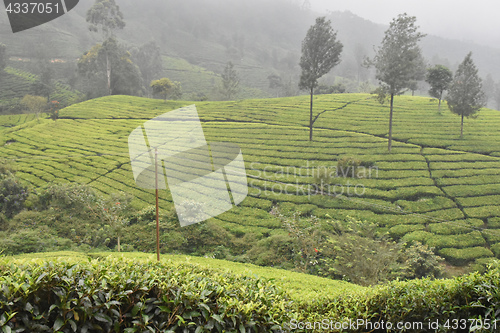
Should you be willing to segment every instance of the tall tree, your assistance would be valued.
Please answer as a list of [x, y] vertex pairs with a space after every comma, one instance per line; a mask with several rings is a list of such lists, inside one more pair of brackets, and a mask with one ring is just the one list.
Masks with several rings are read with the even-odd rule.
[[0, 43], [0, 75], [1, 75], [5, 68], [7, 64], [7, 58], [6, 45]]
[[150, 85], [153, 91], [153, 93], [162, 96], [165, 102], [169, 96], [172, 99], [178, 99], [182, 97], [182, 90], [181, 86], [179, 82], [173, 82], [167, 78], [163, 78], [158, 80], [152, 81]]
[[494, 99], [496, 104], [497, 110], [499, 110], [500, 112], [500, 83], [497, 83], [495, 86], [495, 90]]
[[[123, 29], [125, 26], [125, 22], [123, 18], [123, 15], [120, 10], [118, 5], [116, 5], [115, 0], [95, 0], [94, 5], [86, 12], [86, 20], [89, 24], [89, 29], [92, 31], [97, 32], [101, 31], [104, 39], [108, 40], [114, 36], [114, 31], [118, 29]], [[112, 68], [108, 53], [106, 48], [104, 47], [106, 62], [107, 86], [108, 94], [112, 95], [111, 82], [111, 74]]]
[[147, 84], [152, 81], [160, 75], [163, 69], [162, 60], [160, 51], [160, 47], [159, 47], [154, 40], [145, 44], [138, 48], [134, 48], [131, 52], [132, 58], [139, 68], [142, 76], [143, 82]]
[[391, 22], [389, 29], [385, 31], [385, 35], [381, 45], [377, 51], [373, 63], [376, 69], [376, 77], [381, 83], [381, 92], [390, 96], [389, 138], [388, 139], [388, 150], [391, 151], [392, 145], [392, 130], [393, 118], [394, 96], [401, 94], [413, 84], [421, 72], [421, 68], [423, 61], [421, 50], [417, 43], [426, 35], [419, 32], [416, 23], [416, 17], [405, 14], [400, 15]]
[[[102, 44], [96, 44], [86, 53], [82, 56], [78, 62], [78, 72], [92, 82], [91, 87], [93, 89], [102, 90], [103, 86], [109, 87], [109, 94], [118, 94], [137, 95], [141, 94], [143, 85], [140, 73], [138, 67], [130, 60], [130, 53], [123, 49], [118, 43], [115, 38], [111, 37]], [[104, 75], [105, 69], [112, 67], [114, 70]], [[93, 94], [99, 96], [99, 93], [95, 93]]]
[[463, 138], [463, 133], [464, 117], [474, 117], [477, 112], [485, 105], [486, 100], [485, 95], [482, 89], [482, 81], [478, 74], [478, 70], [475, 65], [472, 59], [472, 52], [470, 52], [459, 66], [455, 74], [452, 82], [450, 86], [447, 98], [448, 106], [451, 112], [461, 116], [461, 129], [460, 138]]
[[47, 66], [43, 66], [41, 69], [41, 73], [37, 81], [33, 82], [33, 89], [36, 95], [43, 96], [47, 97], [47, 100], [50, 100], [53, 89], [54, 91], [53, 76], [53, 71], [51, 67]]
[[221, 85], [219, 86], [219, 90], [225, 100], [230, 100], [238, 93], [240, 80], [232, 62], [229, 61], [226, 65], [221, 75]]
[[317, 118], [313, 119], [313, 102], [314, 90], [318, 85], [318, 79], [329, 72], [335, 66], [340, 63], [340, 55], [344, 46], [337, 39], [337, 35], [331, 25], [331, 21], [326, 19], [326, 17], [318, 17], [315, 24], [309, 28], [305, 38], [302, 43], [302, 55], [300, 60], [301, 74], [299, 84], [299, 89], [308, 90], [310, 94], [309, 141], [312, 141], [313, 135], [313, 125]]
[[98, 32], [100, 31], [103, 35], [104, 39], [106, 39], [113, 36], [115, 30], [122, 29], [125, 27], [125, 23], [123, 15], [120, 10], [118, 5], [115, 2], [115, 0], [95, 0], [94, 5], [87, 11], [86, 16], [86, 20], [89, 24], [89, 28], [91, 31]]
[[39, 115], [46, 109], [47, 105], [47, 100], [46, 98], [41, 96], [25, 95], [21, 101], [20, 103], [30, 112], [36, 114], [36, 116], [39, 122]]
[[444, 91], [448, 89], [451, 82], [453, 78], [453, 74], [450, 69], [442, 65], [437, 65], [428, 69], [426, 81], [431, 87], [428, 93], [433, 97], [439, 100], [438, 112], [441, 113], [441, 103], [443, 96]]
[[272, 74], [267, 77], [267, 78], [269, 82], [269, 88], [272, 89], [276, 90], [276, 97], [279, 97], [279, 91], [283, 86], [283, 84], [281, 76], [275, 73]]

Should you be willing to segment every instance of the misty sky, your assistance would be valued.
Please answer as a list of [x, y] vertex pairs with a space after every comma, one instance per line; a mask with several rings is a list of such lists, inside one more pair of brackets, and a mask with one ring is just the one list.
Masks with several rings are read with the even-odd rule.
[[371, 0], [309, 0], [313, 10], [325, 13], [327, 11], [348, 10], [361, 17], [377, 23], [389, 24], [391, 20], [399, 14], [404, 12], [417, 17], [417, 22], [422, 32], [450, 38], [475, 42], [481, 44], [486, 44], [500, 49], [500, 2], [496, 0]]

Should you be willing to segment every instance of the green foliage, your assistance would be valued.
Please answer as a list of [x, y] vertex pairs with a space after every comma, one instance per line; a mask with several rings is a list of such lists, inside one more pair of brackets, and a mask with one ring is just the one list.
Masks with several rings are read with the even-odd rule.
[[329, 72], [332, 68], [340, 62], [340, 56], [343, 46], [340, 42], [336, 40], [336, 33], [331, 26], [331, 22], [324, 17], [318, 17], [314, 25], [310, 27], [305, 38], [302, 43], [302, 56], [300, 61], [300, 65], [302, 70], [299, 86], [302, 89], [312, 91], [318, 84], [318, 79]]
[[29, 194], [28, 189], [25, 185], [23, 185], [20, 179], [15, 176], [14, 172], [6, 162], [0, 160], [0, 213], [9, 218], [13, 216], [23, 209]]
[[329, 185], [333, 183], [335, 178], [337, 177], [337, 170], [333, 168], [327, 167], [319, 167], [315, 169], [313, 169], [313, 183], [314, 183], [321, 194], [327, 192]]
[[[295, 330], [293, 326], [299, 322], [321, 322], [325, 317], [334, 322], [356, 322], [360, 319], [367, 321], [352, 331], [366, 331], [383, 323], [423, 323], [422, 327], [402, 331], [437, 332], [450, 332], [454, 319], [465, 319], [471, 328], [477, 324], [496, 319], [499, 305], [500, 270], [497, 262], [492, 262], [484, 274], [475, 273], [451, 279], [417, 279], [410, 281], [394, 281], [381, 286], [365, 288], [341, 282], [279, 270], [210, 259], [181, 256], [170, 256], [159, 263], [152, 261], [152, 255], [133, 253], [117, 258], [88, 259], [81, 257], [76, 258], [74, 253], [48, 253], [40, 260], [27, 255], [24, 259], [0, 259], [0, 324], [4, 331], [23, 328], [32, 331], [46, 326], [48, 330], [56, 328], [64, 332], [79, 329], [131, 332], [138, 329], [171, 331], [194, 330], [201, 332], [218, 331], [275, 332], [281, 330]], [[325, 330], [317, 327], [296, 331], [321, 332]], [[419, 244], [414, 245], [420, 248], [417, 252], [428, 251]], [[90, 255], [99, 258], [100, 254]], [[494, 328], [485, 331], [495, 332]]]
[[369, 238], [355, 233], [346, 233], [341, 236], [333, 236], [319, 249], [323, 257], [319, 261], [323, 264], [318, 268], [320, 276], [342, 279], [361, 285], [373, 285], [385, 282], [394, 278], [400, 275], [401, 266], [398, 261], [400, 254], [400, 250], [397, 244], [387, 241]]
[[[39, 95], [36, 91], [35, 86], [36, 82], [41, 80], [41, 77], [28, 72], [10, 67], [6, 67], [5, 72], [1, 80], [2, 89], [0, 92], [0, 113], [7, 114], [16, 114], [24, 112], [25, 110], [20, 103], [20, 100], [26, 95]], [[58, 100], [62, 106], [67, 106], [82, 101], [83, 95], [79, 92], [74, 90], [67, 85], [59, 81], [52, 81], [51, 100]]]
[[480, 231], [473, 231], [470, 233], [458, 235], [437, 235], [432, 237], [426, 242], [429, 246], [434, 247], [438, 249], [445, 248], [464, 248], [478, 246], [485, 246], [486, 242], [482, 235]]
[[49, 103], [48, 110], [49, 116], [52, 120], [56, 121], [59, 117], [60, 103], [57, 101], [52, 101], [50, 102]]
[[481, 108], [485, 106], [485, 96], [482, 87], [482, 81], [478, 74], [478, 70], [475, 65], [472, 59], [472, 53], [469, 53], [465, 58], [463, 62], [459, 65], [449, 89], [449, 93], [447, 98], [448, 106], [451, 112], [460, 116], [461, 116], [461, 137], [463, 137], [463, 125], [464, 117], [473, 117]]
[[158, 263], [148, 261], [136, 262], [129, 259], [108, 259], [86, 262], [65, 261], [11, 262], [2, 259], [0, 273], [0, 307], [2, 314], [0, 321], [3, 330], [20, 329], [34, 331], [52, 329], [56, 331], [96, 330], [128, 332], [159, 330], [171, 332], [194, 329], [198, 332], [223, 331], [270, 331], [277, 330], [282, 320], [288, 318], [289, 301], [287, 296], [270, 282], [262, 279], [225, 273], [188, 264], [175, 264], [169, 261]]
[[87, 11], [86, 16], [86, 20], [89, 24], [89, 29], [96, 32], [100, 29], [103, 35], [107, 37], [112, 36], [114, 31], [118, 29], [123, 29], [125, 26], [125, 22], [123, 18], [123, 15], [120, 10], [118, 5], [116, 5], [115, 0], [95, 0], [93, 6]]
[[327, 94], [338, 94], [345, 93], [346, 91], [346, 86], [341, 83], [337, 83], [339, 84], [331, 85], [331, 86], [319, 84], [314, 91], [315, 96], [316, 95]]
[[312, 141], [313, 131], [313, 125], [316, 119], [313, 119], [313, 99], [314, 89], [318, 84], [318, 79], [328, 73], [335, 66], [340, 62], [340, 57], [343, 47], [342, 43], [336, 40], [336, 33], [331, 26], [331, 22], [324, 17], [318, 17], [314, 25], [310, 27], [302, 44], [302, 55], [300, 60], [301, 74], [299, 84], [299, 88], [310, 92], [309, 138], [309, 141]]
[[[0, 252], [1, 252], [7, 255], [13, 255], [27, 253], [33, 253], [47, 251], [71, 250], [76, 249], [76, 245], [70, 239], [56, 236], [52, 234], [52, 230], [48, 227], [43, 225], [39, 226], [30, 225], [30, 226], [15, 231], [3, 232], [0, 231]], [[22, 221], [24, 225], [28, 221]]]
[[77, 64], [79, 74], [89, 98], [99, 97], [105, 95], [121, 94], [126, 95], [141, 95], [143, 86], [140, 72], [137, 66], [132, 62], [130, 53], [123, 48], [114, 37], [110, 37], [101, 44], [96, 44], [80, 58]]
[[36, 95], [43, 96], [50, 100], [53, 91], [55, 87], [53, 80], [53, 71], [47, 63], [43, 63], [39, 66], [41, 66], [41, 73], [39, 77], [33, 84], [32, 88]]
[[360, 179], [365, 178], [369, 178], [372, 174], [371, 169], [374, 168], [375, 163], [368, 161], [363, 161], [357, 158], [350, 156], [345, 156], [337, 161], [337, 170], [336, 168], [337, 177], [348, 178], [356, 178]]
[[386, 31], [382, 44], [379, 48], [375, 57], [373, 63], [377, 71], [376, 77], [383, 83], [388, 94], [394, 96], [402, 93], [421, 70], [423, 59], [417, 42], [426, 35], [419, 32], [415, 17], [405, 14], [401, 14], [391, 22], [389, 29]]
[[434, 248], [430, 247], [419, 242], [413, 242], [409, 247], [405, 248], [403, 261], [404, 265], [404, 278], [409, 280], [423, 278], [438, 278], [442, 276], [444, 271], [441, 265], [444, 259], [434, 253]]
[[24, 96], [20, 103], [31, 113], [36, 114], [38, 120], [40, 114], [46, 109], [47, 105], [47, 100], [45, 97], [39, 96], [25, 95], [27, 96]]
[[437, 98], [439, 101], [439, 113], [441, 109], [441, 99], [442, 101], [444, 91], [448, 89], [451, 82], [453, 78], [453, 73], [446, 67], [442, 65], [437, 65], [432, 68], [428, 69], [426, 78], [426, 82], [430, 84], [431, 87], [428, 93], [433, 97]]
[[405, 89], [412, 88], [412, 84], [420, 78], [422, 71], [425, 67], [421, 50], [418, 45], [419, 40], [425, 36], [419, 32], [416, 23], [416, 17], [409, 16], [405, 13], [400, 15], [392, 21], [388, 30], [386, 30], [384, 38], [372, 62], [376, 69], [376, 77], [382, 84], [377, 97], [382, 104], [386, 94], [390, 96], [390, 113], [388, 143], [388, 150], [391, 151], [392, 147], [393, 104], [394, 102], [394, 96], [403, 93]]
[[156, 80], [151, 82], [150, 86], [153, 90], [153, 94], [161, 95], [166, 102], [168, 97], [173, 100], [180, 99], [182, 95], [182, 89], [179, 82], [173, 82], [167, 78], [161, 78], [163, 79]]
[[438, 251], [439, 255], [443, 256], [449, 262], [454, 265], [460, 266], [469, 263], [474, 260], [480, 258], [489, 257], [493, 257], [494, 255], [491, 250], [483, 247], [469, 247], [465, 248], [444, 248]]
[[[212, 237], [204, 243], [202, 233], [186, 247], [182, 228], [177, 229], [173, 208], [169, 191], [160, 192], [162, 235], [162, 252], [193, 253], [212, 256], [220, 245], [230, 250], [229, 259], [251, 261], [243, 256], [255, 244], [277, 234], [286, 234], [279, 219], [267, 214], [276, 204], [292, 214], [296, 209], [324, 220], [344, 220], [346, 216], [379, 224], [379, 229], [405, 241], [417, 240], [424, 244], [435, 235], [469, 234], [476, 228], [498, 229], [496, 218], [500, 217], [498, 206], [500, 164], [495, 156], [482, 154], [481, 150], [500, 153], [500, 146], [497, 134], [500, 122], [496, 111], [483, 109], [483, 116], [471, 126], [472, 136], [458, 141], [455, 131], [458, 127], [451, 113], [437, 114], [435, 101], [425, 98], [406, 96], [396, 97], [401, 108], [400, 141], [390, 155], [385, 152], [383, 136], [386, 130], [383, 122], [367, 122], [367, 118], [380, 117], [381, 107], [367, 94], [318, 95], [315, 103], [323, 110], [337, 109], [349, 103], [341, 112], [327, 112], [322, 115], [317, 141], [311, 144], [303, 137], [306, 131], [301, 124], [308, 120], [302, 109], [308, 105], [307, 96], [279, 99], [197, 103], [207, 141], [229, 141], [239, 144], [243, 151], [248, 174], [270, 180], [266, 181], [249, 178], [250, 193], [243, 203], [209, 223], [209, 234], [216, 235], [222, 229], [221, 238]], [[131, 206], [138, 211], [154, 203], [154, 192], [136, 188], [130, 168], [126, 138], [132, 130], [142, 123], [137, 114], [146, 119], [183, 106], [185, 102], [156, 100], [126, 96], [111, 96], [78, 104], [61, 110], [59, 121], [33, 121], [34, 115], [0, 116], [0, 156], [16, 160], [17, 177], [33, 187], [43, 187], [49, 182], [68, 182], [91, 183], [93, 188], [103, 193], [126, 192], [134, 197]], [[57, 237], [67, 237], [79, 246], [114, 248], [118, 241], [112, 230], [83, 207], [65, 208], [53, 204], [53, 211], [43, 212], [46, 223]], [[302, 186], [314, 184], [315, 171], [327, 166], [334, 172], [338, 160], [353, 155], [357, 160], [374, 162], [376, 166], [371, 177], [338, 179], [336, 183], [361, 185], [367, 190], [362, 197], [347, 198], [297, 194], [295, 190], [274, 181]], [[141, 251], [154, 251], [154, 225], [148, 226], [151, 221], [138, 223], [132, 219], [121, 242]], [[464, 213], [489, 221], [465, 221]], [[429, 226], [423, 231], [416, 231], [411, 225]], [[484, 248], [494, 245], [496, 241], [487, 239]], [[355, 128], [358, 133], [341, 129]], [[35, 208], [39, 202], [30, 199]], [[266, 250], [262, 242], [262, 254]]]

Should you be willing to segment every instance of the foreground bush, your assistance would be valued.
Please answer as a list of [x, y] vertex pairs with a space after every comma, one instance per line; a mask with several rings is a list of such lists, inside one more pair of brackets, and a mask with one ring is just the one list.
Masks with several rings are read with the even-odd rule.
[[500, 332], [500, 270], [497, 262], [495, 267], [490, 266], [488, 272], [484, 274], [474, 273], [452, 279], [435, 280], [427, 279], [420, 279], [409, 281], [394, 281], [362, 293], [345, 294], [331, 299], [326, 295], [320, 299], [305, 301], [298, 304], [296, 310], [299, 318], [288, 326], [294, 329], [296, 322], [311, 323], [317, 323], [317, 330], [306, 330], [322, 332], [330, 331], [343, 332]]
[[7, 332], [192, 332], [228, 331], [249, 332], [270, 332], [278, 328], [278, 320], [286, 319], [287, 298], [270, 282], [259, 279], [216, 272], [193, 265], [149, 262], [137, 262], [120, 259], [92, 260], [87, 263], [18, 262], [14, 263], [3, 260], [0, 264], [0, 331]]
[[[276, 269], [274, 282], [253, 276], [238, 275], [238, 264], [230, 263], [234, 273], [173, 260], [158, 263], [141, 259], [108, 258], [86, 262], [72, 260], [55, 262], [0, 259], [0, 332], [290, 332], [498, 332], [500, 328], [496, 321], [500, 308], [500, 270], [498, 264], [491, 266], [486, 274], [475, 273], [453, 279], [440, 280], [422, 279], [400, 282], [394, 281], [382, 286], [361, 289], [355, 285], [333, 295], [321, 291], [326, 287], [321, 280], [313, 282], [304, 275], [304, 286], [291, 297], [279, 289], [286, 285], [287, 273]], [[213, 262], [207, 259], [207, 266]], [[399, 323], [407, 326], [398, 327]]]

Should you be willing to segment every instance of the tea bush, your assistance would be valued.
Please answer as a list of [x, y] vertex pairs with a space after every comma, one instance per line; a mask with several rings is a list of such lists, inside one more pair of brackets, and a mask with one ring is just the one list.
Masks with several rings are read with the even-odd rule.
[[290, 303], [288, 297], [268, 280], [219, 272], [194, 265], [166, 262], [159, 263], [147, 261], [135, 262], [131, 260], [107, 258], [103, 260], [93, 260], [86, 263], [68, 260], [56, 262], [40, 260], [10, 262], [4, 259], [0, 261], [0, 327], [3, 332], [40, 332], [44, 331], [65, 332], [159, 332], [210, 332], [214, 331], [251, 332], [270, 332], [278, 330], [280, 322], [289, 317]]

